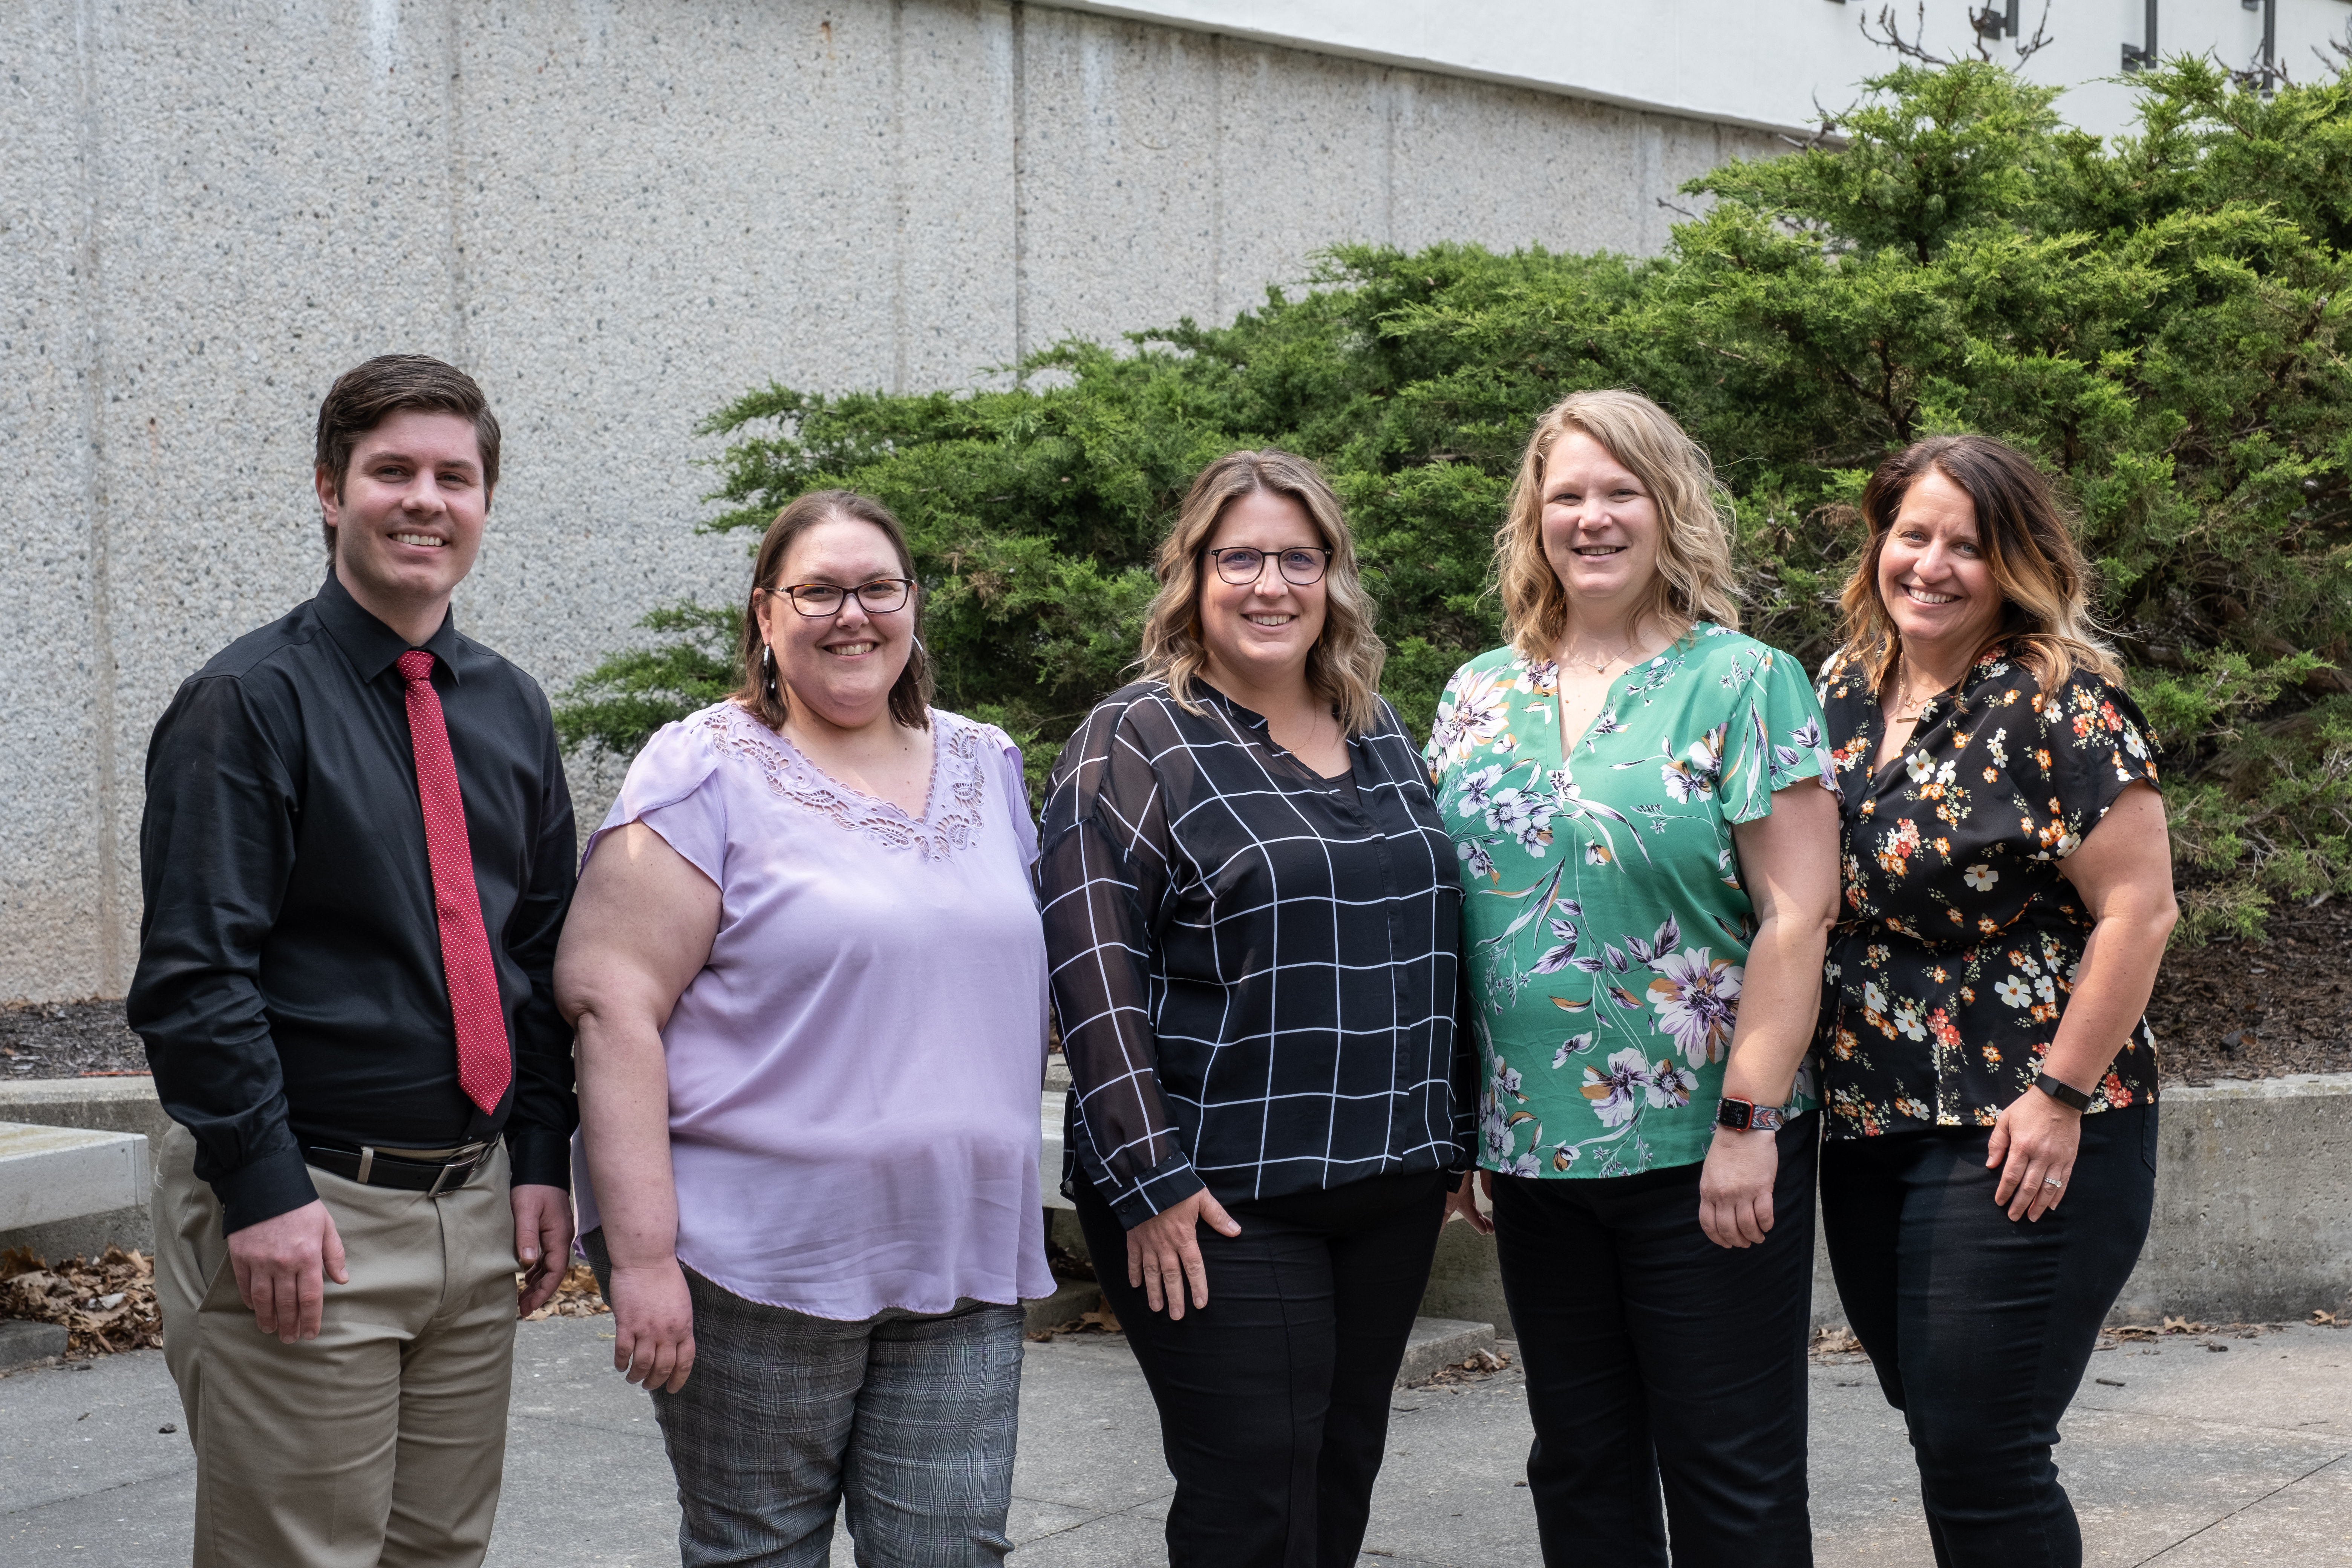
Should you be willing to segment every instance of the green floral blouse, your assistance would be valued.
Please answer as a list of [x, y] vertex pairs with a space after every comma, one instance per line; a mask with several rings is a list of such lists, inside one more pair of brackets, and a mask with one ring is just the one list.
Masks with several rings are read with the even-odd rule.
[[[1739, 879], [1730, 826], [1769, 815], [1773, 792], [1831, 772], [1818, 703], [1801, 668], [1788, 656], [1723, 626], [1703, 622], [1662, 654], [1617, 678], [1590, 730], [1562, 755], [1555, 664], [1499, 648], [1465, 665], [1447, 685], [1425, 757], [1461, 864], [1465, 986], [1484, 1065], [1479, 1159], [1484, 1168], [1524, 1176], [1602, 1178], [1701, 1162], [1709, 1143], [1755, 917]], [[1791, 1104], [1815, 1110], [1810, 1066], [1800, 1073]]]
[[[2059, 867], [2132, 783], [2158, 783], [2147, 721], [2123, 690], [2082, 669], [2053, 692], [1996, 644], [1958, 684], [1924, 705], [1904, 755], [1873, 769], [1885, 725], [1868, 660], [1835, 655], [1819, 679], [1842, 801], [1843, 910], [1829, 946], [1824, 1017], [1817, 1045], [1829, 1100], [1826, 1137], [1853, 1138], [1927, 1127], [1983, 1128], [2032, 1084], [2053, 1037], [2085, 949], [2091, 921]], [[2141, 1018], [2093, 1091], [2093, 1111], [2153, 1101], [2158, 1092], [2156, 1040]]]

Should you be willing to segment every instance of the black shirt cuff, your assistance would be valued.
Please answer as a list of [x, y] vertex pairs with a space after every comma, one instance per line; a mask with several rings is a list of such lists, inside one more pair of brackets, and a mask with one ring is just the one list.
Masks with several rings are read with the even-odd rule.
[[210, 1184], [222, 1207], [222, 1223], [225, 1235], [289, 1213], [317, 1200], [318, 1194], [299, 1149], [289, 1147], [259, 1156], [236, 1171], [214, 1179]]
[[504, 1135], [510, 1161], [510, 1184], [550, 1185], [570, 1192], [571, 1159], [570, 1140], [542, 1128], [509, 1128]]
[[1110, 1206], [1124, 1226], [1130, 1229], [1202, 1190], [1206, 1186], [1185, 1154], [1178, 1151], [1151, 1171], [1139, 1176], [1124, 1194], [1110, 1201]]

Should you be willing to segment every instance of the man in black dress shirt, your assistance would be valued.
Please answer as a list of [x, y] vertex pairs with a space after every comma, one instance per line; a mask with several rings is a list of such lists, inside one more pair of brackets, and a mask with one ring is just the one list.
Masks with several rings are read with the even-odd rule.
[[454, 629], [448, 604], [478, 552], [498, 471], [498, 426], [472, 378], [434, 359], [387, 355], [342, 375], [319, 413], [316, 479], [332, 566], [317, 597], [231, 645], [183, 685], [152, 736], [141, 843], [145, 910], [130, 1009], [174, 1129], [160, 1151], [154, 1206], [165, 1346], [198, 1460], [194, 1562], [201, 1565], [473, 1564], [482, 1561], [500, 1487], [515, 1319], [544, 1303], [562, 1279], [572, 1240], [567, 1142], [576, 1122], [570, 1035], [554, 1008], [549, 972], [574, 879], [574, 822], [546, 699], [528, 676]]

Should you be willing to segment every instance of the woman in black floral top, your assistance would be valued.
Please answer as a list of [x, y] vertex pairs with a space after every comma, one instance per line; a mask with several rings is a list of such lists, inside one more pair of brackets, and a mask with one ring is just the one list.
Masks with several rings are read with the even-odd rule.
[[1820, 1053], [1829, 1110], [1821, 1187], [1827, 1242], [1843, 1305], [1892, 1404], [1906, 1412], [1938, 1567], [2081, 1563], [2083, 1543], [2050, 1451], [2103, 1321], [2137, 1261], [2152, 1210], [2157, 1121], [2155, 1043], [2142, 1016], [2176, 912], [2151, 735], [2088, 620], [2088, 568], [2031, 460], [1992, 439], [1964, 436], [1920, 442], [1879, 467], [1863, 498], [1870, 541], [1843, 592], [1847, 640], [1818, 682], [1842, 793], [1843, 910], [1830, 947]]

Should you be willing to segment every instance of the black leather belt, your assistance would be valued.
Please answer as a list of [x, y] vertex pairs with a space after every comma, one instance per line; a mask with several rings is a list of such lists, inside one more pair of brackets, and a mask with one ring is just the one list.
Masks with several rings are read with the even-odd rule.
[[485, 1141], [443, 1150], [394, 1150], [365, 1145], [352, 1149], [313, 1145], [305, 1149], [306, 1163], [362, 1184], [420, 1192], [434, 1195], [463, 1187], [486, 1163], [496, 1142]]

